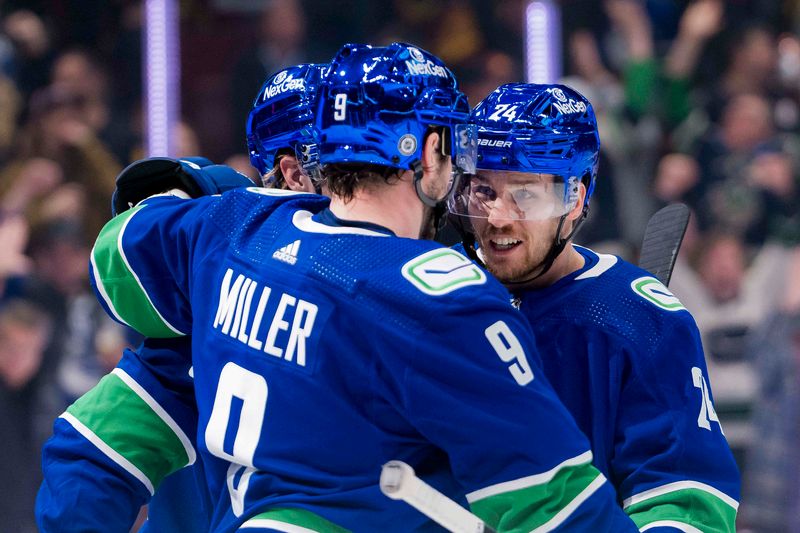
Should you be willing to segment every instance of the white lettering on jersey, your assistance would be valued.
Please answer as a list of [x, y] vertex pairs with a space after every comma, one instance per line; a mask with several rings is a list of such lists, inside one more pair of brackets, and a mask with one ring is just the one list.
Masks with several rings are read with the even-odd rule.
[[708, 385], [702, 370], [698, 367], [692, 367], [691, 372], [694, 387], [698, 388], [700, 392], [700, 409], [697, 421], [699, 427], [711, 431], [711, 422], [716, 422], [722, 431], [721, 424], [710, 397]]
[[502, 361], [510, 364], [508, 368], [512, 376], [520, 386], [525, 386], [534, 379], [534, 375], [528, 362], [526, 356], [524, 349], [519, 341], [509, 327], [504, 321], [500, 320], [489, 326], [485, 331], [485, 336], [495, 350]]
[[[228, 269], [223, 278], [220, 289], [218, 307], [212, 327], [237, 340], [250, 348], [255, 349], [300, 366], [306, 366], [306, 340], [311, 336], [318, 309], [317, 305], [285, 293], [281, 293], [277, 306], [265, 335], [261, 334], [266, 307], [272, 292], [270, 287], [264, 286], [259, 290], [259, 283], [241, 273], [234, 279], [233, 269]], [[255, 293], [259, 294], [258, 304], [253, 308], [252, 303]]]

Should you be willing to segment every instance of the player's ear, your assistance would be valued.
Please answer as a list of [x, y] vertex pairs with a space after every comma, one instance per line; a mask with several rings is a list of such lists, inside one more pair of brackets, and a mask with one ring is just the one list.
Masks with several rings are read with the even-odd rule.
[[441, 164], [442, 154], [441, 156], [442, 142], [442, 137], [438, 131], [431, 131], [425, 138], [422, 153], [422, 163], [424, 169], [432, 169]]
[[576, 204], [568, 214], [566, 219], [573, 221], [579, 218], [583, 211], [584, 202], [587, 194], [587, 189], [585, 184], [582, 180], [579, 184], [578, 193], [578, 198]]
[[314, 189], [309, 178], [303, 173], [299, 163], [295, 157], [287, 155], [281, 158], [279, 162], [280, 170], [288, 189], [298, 192], [314, 192]]

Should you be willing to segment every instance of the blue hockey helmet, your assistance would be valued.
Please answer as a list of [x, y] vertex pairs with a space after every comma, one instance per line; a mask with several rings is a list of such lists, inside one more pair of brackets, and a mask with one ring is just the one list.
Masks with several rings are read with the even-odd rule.
[[[538, 220], [558, 218], [558, 228], [549, 250], [532, 275], [526, 279], [505, 282], [507, 286], [515, 288], [531, 282], [546, 273], [585, 219], [596, 179], [600, 146], [596, 117], [589, 101], [576, 91], [564, 85], [512, 83], [500, 86], [474, 108], [469, 121], [478, 127], [478, 169], [475, 175], [460, 184], [451, 197], [448, 206], [454, 225], [461, 235], [466, 252], [474, 259], [479, 259], [476, 247], [473, 222], [477, 219], [488, 219], [493, 212], [501, 220]], [[567, 235], [562, 235], [562, 228], [569, 212], [577, 206], [580, 182], [585, 184], [587, 190], [580, 217], [576, 219]], [[481, 170], [509, 172], [501, 176], [489, 176]]]
[[246, 123], [247, 142], [251, 163], [263, 176], [273, 169], [277, 153], [281, 150], [293, 149], [304, 171], [312, 178], [316, 177], [318, 166], [316, 129], [314, 124], [318, 90], [321, 80], [329, 68], [328, 64], [302, 64], [286, 68], [272, 75], [266, 80], [254, 101]]
[[[532, 181], [536, 176], [553, 175], [553, 194], [544, 202], [524, 186], [523, 180], [505, 188], [512, 205], [513, 219], [538, 219], [563, 216], [575, 207], [578, 196], [578, 185], [582, 180], [588, 189], [583, 203], [586, 210], [594, 189], [598, 165], [600, 145], [596, 118], [590, 102], [575, 90], [563, 85], [512, 83], [502, 85], [477, 105], [472, 112], [470, 121], [478, 127], [478, 169], [483, 170], [496, 170], [529, 174]], [[472, 196], [453, 199], [450, 206], [451, 213], [473, 217], [485, 215], [487, 209], [481, 210], [475, 206], [487, 205], [500, 195], [496, 187], [484, 187], [479, 178], [470, 190], [467, 183], [458, 194]]]
[[338, 163], [355, 163], [372, 164], [419, 172], [423, 141], [429, 127], [443, 127], [443, 153], [452, 156], [455, 171], [470, 173], [475, 171], [476, 153], [476, 128], [467, 124], [470, 110], [466, 97], [458, 88], [457, 82], [451, 71], [435, 56], [411, 44], [393, 43], [385, 48], [356, 43], [345, 45], [332, 60], [330, 72], [322, 84], [319, 115], [321, 164]]

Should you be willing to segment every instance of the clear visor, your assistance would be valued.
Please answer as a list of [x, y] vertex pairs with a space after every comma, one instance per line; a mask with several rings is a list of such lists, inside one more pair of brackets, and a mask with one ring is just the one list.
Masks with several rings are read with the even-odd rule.
[[476, 171], [477, 155], [477, 142], [478, 138], [476, 125], [471, 124], [459, 124], [454, 127], [454, 138], [453, 157], [454, 167], [466, 174], [474, 174]]
[[450, 211], [457, 215], [473, 218], [491, 218], [499, 220], [545, 220], [551, 218], [557, 218], [571, 211], [577, 205], [580, 180], [574, 177], [565, 178], [553, 174], [504, 172], [496, 176], [480, 173], [469, 177], [455, 193], [450, 202]]

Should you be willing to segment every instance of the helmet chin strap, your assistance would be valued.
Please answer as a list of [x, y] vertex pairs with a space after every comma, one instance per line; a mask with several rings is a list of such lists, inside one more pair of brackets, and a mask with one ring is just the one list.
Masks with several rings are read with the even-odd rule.
[[457, 186], [461, 179], [461, 172], [457, 169], [454, 175], [453, 182], [448, 191], [443, 198], [438, 200], [430, 197], [423, 191], [421, 183], [424, 174], [421, 160], [412, 161], [411, 166], [413, 173], [413, 182], [416, 194], [421, 202], [426, 206], [432, 208], [433, 214], [434, 232], [442, 228], [446, 219], [445, 215], [447, 212], [447, 199], [453, 189]]
[[572, 229], [567, 236], [561, 238], [561, 231], [566, 220], [567, 214], [561, 216], [559, 222], [555, 236], [548, 252], [543, 260], [536, 266], [541, 269], [539, 273], [525, 280], [502, 282], [510, 290], [526, 288], [526, 286], [542, 276], [550, 270], [558, 256], [561, 254], [568, 243], [574, 236], [588, 215], [588, 203], [583, 208], [580, 216], [575, 222]]

